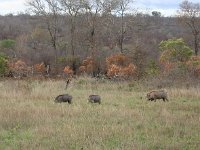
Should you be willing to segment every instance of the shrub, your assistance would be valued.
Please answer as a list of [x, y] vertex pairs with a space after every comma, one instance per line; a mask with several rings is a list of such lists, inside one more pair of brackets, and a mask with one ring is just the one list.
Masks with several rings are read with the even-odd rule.
[[134, 77], [135, 74], [136, 76], [136, 66], [134, 64], [130, 63], [130, 62], [129, 58], [122, 54], [116, 54], [111, 56], [106, 59], [107, 67], [107, 73], [108, 77], [113, 78], [115, 78], [126, 79]]
[[79, 66], [79, 71], [82, 73], [86, 73], [91, 75], [95, 70], [96, 68], [96, 60], [95, 62], [94, 58], [90, 57], [88, 57], [84, 60], [83, 61], [80, 67]]
[[76, 72], [80, 65], [80, 57], [74, 56], [68, 55], [70, 56], [65, 57], [67, 56], [61, 57], [59, 57], [58, 60], [59, 63], [63, 65], [61, 66], [66, 66], [66, 65], [71, 67], [75, 73], [76, 73]]
[[67, 76], [72, 76], [74, 73], [74, 71], [68, 66], [66, 66], [63, 71]]
[[16, 74], [17, 74], [18, 77], [27, 76], [31, 70], [30, 66], [29, 68], [25, 61], [21, 60], [11, 60], [8, 64], [9, 70]]
[[125, 55], [121, 54], [116, 54], [111, 56], [106, 59], [107, 66], [113, 65], [114, 64], [118, 66], [124, 66], [128, 64], [129, 62], [129, 60]]
[[162, 41], [160, 44], [160, 49], [162, 52], [159, 59], [160, 62], [163, 67], [163, 72], [165, 75], [175, 71], [172, 69], [180, 70], [174, 72], [180, 72], [180, 73], [185, 71], [185, 63], [191, 58], [192, 54], [193, 53], [191, 48], [187, 46], [183, 40], [184, 39], [168, 39], [170, 40]]
[[2, 54], [0, 54], [0, 76], [4, 75], [6, 72], [8, 68], [7, 62], [8, 60], [6, 56]]
[[45, 64], [43, 62], [39, 64], [35, 64], [34, 67], [35, 72], [43, 74], [46, 70], [45, 68]]
[[191, 48], [187, 46], [183, 40], [183, 39], [179, 38], [181, 39], [171, 39], [164, 41], [163, 40], [160, 44], [160, 47], [159, 47], [162, 52], [163, 50], [163, 52], [160, 58], [162, 62], [163, 61], [173, 61], [178, 62], [176, 61], [184, 62], [188, 60], [189, 60], [192, 55], [193, 52]]
[[4, 49], [13, 49], [16, 43], [15, 40], [7, 39], [5, 40], [0, 41], [0, 47]]
[[186, 66], [189, 72], [194, 74], [194, 75], [199, 77], [200, 75], [200, 56], [193, 56], [190, 58], [191, 59], [186, 62]]
[[151, 60], [150, 60], [147, 65], [146, 72], [148, 75], [155, 75], [159, 74], [160, 70], [159, 66], [157, 65], [155, 61]]

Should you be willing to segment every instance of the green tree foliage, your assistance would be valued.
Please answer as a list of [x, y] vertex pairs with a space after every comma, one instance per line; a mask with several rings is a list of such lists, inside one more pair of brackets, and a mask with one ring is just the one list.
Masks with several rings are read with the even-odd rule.
[[191, 57], [193, 53], [192, 49], [188, 46], [186, 44], [182, 38], [178, 39], [171, 39], [164, 41], [161, 42], [159, 46], [161, 47], [159, 47], [162, 52], [160, 59], [162, 61], [183, 62], [187, 61]]
[[152, 16], [157, 17], [161, 17], [161, 12], [156, 11], [152, 11]]
[[150, 60], [148, 63], [146, 70], [147, 74], [150, 75], [157, 75], [158, 74], [160, 70], [159, 67], [154, 60]]
[[13, 49], [16, 43], [15, 40], [7, 39], [0, 41], [0, 47], [4, 49]]
[[0, 53], [0, 76], [4, 75], [6, 73], [7, 69], [8, 65], [7, 67], [7, 57], [3, 54]]

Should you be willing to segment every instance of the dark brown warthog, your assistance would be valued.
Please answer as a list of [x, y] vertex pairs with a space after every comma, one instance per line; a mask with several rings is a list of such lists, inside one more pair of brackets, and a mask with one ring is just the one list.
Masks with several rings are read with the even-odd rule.
[[62, 94], [64, 95], [60, 95], [55, 98], [55, 101], [56, 103], [67, 102], [70, 104], [72, 103], [72, 96], [68, 94]]
[[159, 90], [157, 91], [152, 91], [148, 93], [147, 94], [147, 99], [152, 101], [156, 101], [158, 99], [163, 99], [163, 101], [167, 100], [168, 102], [168, 98], [167, 93], [165, 90]]
[[89, 102], [93, 103], [97, 103], [101, 104], [101, 97], [98, 95], [90, 95], [88, 99], [89, 101]]

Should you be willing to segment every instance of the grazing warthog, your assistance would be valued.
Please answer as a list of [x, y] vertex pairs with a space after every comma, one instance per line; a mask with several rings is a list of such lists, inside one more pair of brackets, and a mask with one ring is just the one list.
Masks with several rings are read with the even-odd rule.
[[167, 92], [164, 90], [157, 90], [159, 91], [154, 90], [156, 91], [152, 91], [148, 93], [147, 94], [147, 99], [152, 101], [156, 101], [158, 99], [163, 99], [164, 103], [166, 99], [168, 102], [168, 99]]
[[72, 96], [68, 94], [62, 94], [64, 95], [60, 95], [55, 98], [55, 101], [56, 103], [67, 102], [70, 104], [72, 103]]
[[101, 104], [101, 97], [98, 95], [90, 95], [88, 99], [89, 101], [89, 102], [93, 103], [97, 103]]

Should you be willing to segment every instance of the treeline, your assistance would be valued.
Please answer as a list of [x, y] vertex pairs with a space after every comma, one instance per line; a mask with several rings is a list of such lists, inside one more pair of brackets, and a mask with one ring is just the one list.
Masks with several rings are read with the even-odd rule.
[[[162, 53], [159, 49], [160, 42], [170, 39], [176, 39], [183, 38], [186, 45], [190, 46], [194, 51], [193, 55], [198, 53], [199, 39], [198, 31], [200, 26], [198, 26], [199, 16], [195, 16], [195, 20], [190, 20], [194, 16], [186, 16], [187, 11], [184, 12], [185, 4], [190, 9], [197, 10], [196, 5], [187, 1], [181, 3], [179, 12], [177, 17], [163, 17], [160, 12], [153, 11], [151, 15], [142, 13], [134, 10], [130, 7], [135, 5], [129, 0], [78, 0], [32, 0], [27, 3], [31, 14], [20, 14], [16, 16], [11, 15], [0, 16], [0, 25], [1, 29], [0, 36], [0, 49], [2, 62], [5, 60], [5, 64], [2, 63], [1, 68], [6, 65], [8, 69], [2, 69], [1, 74], [4, 75], [13, 72], [20, 72], [21, 75], [24, 69], [31, 74], [46, 74], [50, 75], [67, 74], [77, 74], [86, 73], [94, 76], [101, 75], [124, 76], [127, 78], [129, 76], [139, 78], [150, 74], [154, 74], [156, 69], [163, 70], [163, 65], [160, 61], [160, 56]], [[195, 22], [195, 24], [186, 25], [189, 23]], [[116, 60], [110, 63], [111, 58]], [[19, 71], [20, 65], [23, 69]]]

